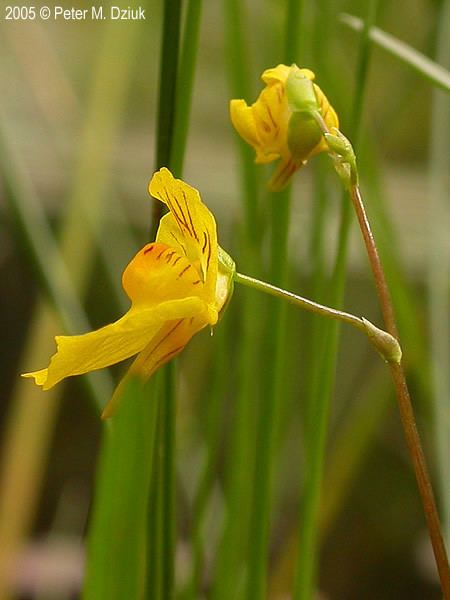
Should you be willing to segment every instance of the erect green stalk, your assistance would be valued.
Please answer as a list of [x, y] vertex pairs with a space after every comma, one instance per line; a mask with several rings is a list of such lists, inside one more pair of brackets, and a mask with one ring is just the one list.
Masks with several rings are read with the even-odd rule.
[[[159, 98], [157, 124], [158, 123], [156, 146], [156, 169], [165, 166], [169, 166], [172, 152], [174, 130], [179, 51], [181, 12], [181, 0], [167, 0], [163, 4], [164, 8], [159, 83]], [[163, 207], [162, 202], [155, 202], [153, 208], [153, 215], [150, 239], [154, 239], [162, 213]]]
[[386, 362], [391, 363], [399, 364], [401, 360], [401, 349], [396, 339], [390, 334], [378, 328], [369, 321], [363, 317], [359, 317], [349, 313], [320, 304], [280, 288], [246, 275], [236, 272], [234, 276], [235, 282], [242, 284], [257, 290], [279, 298], [306, 310], [325, 317], [352, 325], [367, 335], [369, 339]]
[[[248, 536], [253, 484], [253, 457], [255, 442], [255, 424], [258, 404], [255, 400], [255, 373], [258, 367], [258, 355], [254, 352], [258, 342], [260, 306], [249, 302], [246, 296], [242, 294], [239, 315], [242, 325], [242, 339], [238, 349], [235, 400], [233, 407], [233, 426], [230, 438], [225, 477], [225, 492], [226, 510], [215, 562], [212, 595], [213, 600], [227, 600], [232, 597], [238, 597], [242, 590], [244, 566], [249, 540]], [[252, 98], [247, 38], [251, 30], [247, 23], [246, 5], [238, 0], [223, 0], [225, 44], [231, 98]], [[262, 238], [258, 198], [258, 185], [253, 162], [253, 152], [240, 138], [237, 142], [240, 172], [240, 186], [244, 213], [243, 234], [241, 242], [242, 253], [246, 255], [246, 264], [257, 272], [259, 271]]]
[[[262, 389], [257, 426], [255, 461], [255, 469], [253, 483], [253, 507], [250, 519], [250, 538], [248, 562], [246, 596], [247, 600], [266, 597], [267, 593], [268, 550], [269, 546], [274, 475], [281, 416], [288, 397], [285, 386], [285, 372], [287, 349], [287, 320], [288, 314], [286, 304], [271, 300], [267, 305], [267, 327], [265, 333], [268, 347], [272, 349], [272, 367], [263, 374]], [[269, 270], [271, 280], [283, 287], [287, 285], [289, 260], [288, 252], [289, 227], [291, 211], [291, 186], [279, 193], [270, 193], [267, 198], [270, 208], [270, 265]], [[303, 0], [286, 0], [285, 4], [283, 49], [281, 54], [284, 64], [291, 64], [299, 59], [299, 45], [305, 41], [305, 30], [302, 26], [304, 4]]]
[[175, 121], [170, 163], [173, 172], [175, 176], [180, 177], [183, 170], [186, 142], [187, 138], [195, 68], [198, 49], [202, 7], [202, 0], [189, 0], [187, 4], [185, 23], [180, 58], [179, 70], [176, 99]]
[[161, 487], [161, 504], [159, 514], [161, 521], [162, 531], [160, 551], [161, 555], [161, 598], [169, 600], [174, 596], [174, 573], [176, 538], [176, 513], [175, 500], [176, 476], [175, 451], [176, 447], [175, 428], [176, 406], [176, 363], [170, 363], [166, 368], [164, 374], [164, 396], [160, 405], [160, 426], [162, 435], [161, 454], [161, 477], [155, 484]]
[[[175, 423], [176, 401], [175, 366], [171, 363], [164, 367], [164, 383], [160, 406], [158, 427], [160, 428], [161, 453], [155, 452], [155, 459], [160, 461], [157, 471], [161, 475], [156, 482], [154, 478], [154, 485], [160, 487], [160, 501], [152, 502], [158, 494], [151, 495], [149, 501], [148, 546], [156, 542], [154, 550], [159, 556], [161, 570], [156, 579], [161, 584], [158, 590], [153, 589], [153, 580], [147, 579], [147, 594], [156, 600], [159, 593], [161, 599], [171, 600], [174, 593], [174, 571], [176, 524], [175, 503], [175, 480], [176, 476], [175, 461]], [[156, 144], [156, 169], [166, 166], [170, 168], [174, 149], [173, 145], [176, 107], [176, 95], [179, 72], [178, 68], [181, 21], [181, 0], [167, 0], [164, 4], [163, 27], [161, 50], [159, 92], [158, 125]], [[151, 240], [155, 238], [161, 215], [162, 207], [161, 202], [154, 202]], [[155, 541], [151, 535], [158, 530], [158, 523], [163, 528]], [[181, 163], [183, 151], [178, 155]]]
[[[314, 428], [309, 430], [305, 446], [307, 450], [304, 494], [301, 502], [299, 523], [301, 539], [297, 561], [293, 596], [295, 600], [310, 600], [313, 596], [315, 587], [319, 541], [319, 515], [324, 474], [326, 445], [331, 397], [334, 383], [339, 337], [338, 322], [324, 323], [319, 332], [322, 343], [320, 356], [321, 376], [314, 379], [314, 392], [315, 402], [311, 403], [310, 422], [314, 422]], [[351, 114], [350, 130], [357, 141], [361, 118], [364, 94], [366, 87], [370, 47], [369, 34], [370, 28], [375, 22], [378, 0], [371, 0], [367, 5], [366, 18], [360, 44], [356, 76], [356, 85]], [[342, 305], [345, 290], [347, 255], [352, 213], [344, 196], [341, 201], [340, 220], [336, 253], [332, 275], [328, 287], [329, 291], [327, 301], [337, 307]]]

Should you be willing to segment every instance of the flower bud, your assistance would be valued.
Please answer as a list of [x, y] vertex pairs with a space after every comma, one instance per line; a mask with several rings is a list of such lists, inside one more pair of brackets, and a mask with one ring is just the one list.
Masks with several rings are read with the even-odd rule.
[[230, 104], [230, 114], [233, 125], [244, 140], [256, 150], [256, 163], [267, 163], [280, 159], [279, 165], [269, 184], [270, 189], [277, 191], [282, 189], [288, 184], [293, 173], [306, 163], [309, 158], [323, 151], [327, 151], [328, 147], [318, 126], [313, 117], [314, 112], [319, 113], [329, 129], [338, 126], [338, 117], [319, 87], [313, 83], [315, 76], [309, 69], [300, 69], [295, 63], [289, 67], [281, 64], [274, 68], [264, 71], [262, 78], [266, 86], [255, 103], [249, 107], [244, 100], [232, 100]]

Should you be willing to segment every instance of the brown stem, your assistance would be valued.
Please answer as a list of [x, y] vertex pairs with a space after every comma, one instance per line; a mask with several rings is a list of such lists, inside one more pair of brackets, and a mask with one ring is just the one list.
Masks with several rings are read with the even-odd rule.
[[[389, 363], [390, 369], [396, 392], [403, 428], [414, 469], [426, 519], [441, 584], [444, 600], [450, 600], [450, 572], [448, 559], [441, 531], [441, 527], [425, 457], [423, 451], [403, 368], [401, 364]], [[365, 210], [360, 191], [359, 186], [353, 185], [351, 191], [351, 197], [362, 233], [372, 270], [374, 274], [378, 294], [385, 324], [387, 331], [398, 340], [398, 332], [389, 291], [384, 272], [375, 242]]]

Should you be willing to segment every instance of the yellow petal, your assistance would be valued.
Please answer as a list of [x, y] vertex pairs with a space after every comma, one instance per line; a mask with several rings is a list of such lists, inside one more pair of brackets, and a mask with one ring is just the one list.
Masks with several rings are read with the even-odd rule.
[[283, 85], [279, 83], [266, 87], [261, 93], [257, 101], [253, 104], [252, 108], [258, 136], [261, 152], [267, 155], [283, 156], [287, 154], [287, 129], [290, 113]]
[[205, 296], [204, 286], [198, 272], [184, 254], [182, 249], [174, 248], [174, 239], [171, 238], [172, 244], [155, 242], [148, 244], [141, 249], [130, 262], [123, 273], [122, 280], [123, 287], [134, 305], [144, 305], [149, 308], [167, 300], [172, 300], [195, 296], [201, 297]]
[[291, 67], [280, 63], [277, 67], [266, 69], [261, 76], [264, 83], [269, 84], [278, 82], [285, 83], [290, 71]]
[[294, 69], [301, 73], [303, 76], [311, 80], [315, 80], [315, 76], [314, 72], [309, 69], [304, 68], [300, 69], [295, 63], [289, 66], [283, 64], [279, 64], [277, 67], [268, 69], [265, 70], [262, 75], [261, 78], [266, 84], [270, 85], [274, 83], [279, 82], [285, 84], [288, 77], [292, 69]]
[[235, 99], [230, 101], [230, 117], [233, 125], [236, 130], [243, 139], [257, 150], [259, 149], [259, 144], [253, 112], [252, 108], [248, 106], [244, 100], [240, 99]]
[[161, 221], [157, 236], [157, 241], [171, 245], [176, 241], [176, 248], [181, 248], [192, 265], [198, 269], [199, 275], [204, 284], [204, 293], [209, 302], [213, 302], [217, 275], [217, 239], [216, 224], [213, 216], [206, 206], [202, 203], [199, 192], [179, 179], [175, 179], [168, 169], [164, 168], [154, 174], [149, 185], [149, 191], [151, 195], [165, 203], [170, 211], [170, 218], [164, 217]]
[[103, 419], [108, 418], [114, 413], [121, 398], [123, 387], [127, 379], [132, 376], [137, 376], [144, 382], [150, 378], [154, 373], [157, 370], [181, 352], [193, 336], [207, 324], [203, 318], [198, 317], [183, 318], [166, 322], [138, 355], [130, 367], [127, 373], [116, 389], [112, 397], [105, 407], [102, 416]]
[[244, 100], [231, 100], [230, 105], [230, 118], [235, 129], [244, 140], [255, 149], [256, 153], [255, 163], [262, 164], [271, 162], [279, 157], [279, 153], [270, 153], [263, 148], [260, 142], [257, 131], [254, 113], [254, 105], [250, 108]]
[[119, 320], [98, 330], [83, 335], [71, 336], [56, 336], [57, 352], [51, 359], [48, 369], [25, 374], [22, 376], [34, 378], [37, 385], [42, 385], [43, 389], [47, 390], [66, 377], [81, 374], [102, 368], [114, 364], [138, 353], [154, 338], [167, 321], [177, 319], [196, 317], [208, 322], [208, 308], [202, 300], [196, 297], [189, 297], [165, 302], [150, 308], [139, 308], [133, 307]]

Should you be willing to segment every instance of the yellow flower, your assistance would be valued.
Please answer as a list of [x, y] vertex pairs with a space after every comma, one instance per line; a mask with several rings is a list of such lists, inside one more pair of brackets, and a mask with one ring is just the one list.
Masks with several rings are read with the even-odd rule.
[[[147, 379], [160, 367], [181, 352], [192, 336], [205, 327], [215, 325], [222, 310], [232, 291], [233, 260], [218, 246], [215, 219], [202, 202], [198, 191], [180, 180], [174, 178], [168, 169], [164, 168], [155, 173], [149, 185], [149, 193], [167, 205], [170, 212], [161, 219], [155, 242], [148, 244], [138, 252], [125, 269], [122, 279], [123, 288], [131, 301], [131, 306], [127, 313], [116, 322], [84, 335], [56, 337], [57, 351], [47, 368], [23, 375], [34, 378], [36, 384], [47, 390], [65, 378], [106, 367], [138, 354], [127, 373]], [[117, 391], [103, 413], [104, 418], [110, 415], [120, 395]]]
[[[268, 163], [281, 158], [280, 163], [269, 184], [270, 189], [277, 191], [285, 188], [293, 173], [306, 163], [309, 158], [323, 151], [327, 151], [328, 147], [316, 122], [307, 110], [298, 111], [291, 103], [287, 89], [288, 81], [299, 80], [313, 81], [316, 75], [308, 69], [301, 69], [296, 65], [288, 66], [281, 64], [276, 67], [264, 71], [262, 79], [266, 86], [255, 103], [249, 107], [243, 99], [231, 100], [230, 107], [231, 120], [235, 128], [242, 138], [256, 150], [256, 163]], [[338, 117], [320, 88], [314, 82], [311, 87], [315, 109], [319, 111], [329, 129], [338, 126]]]

